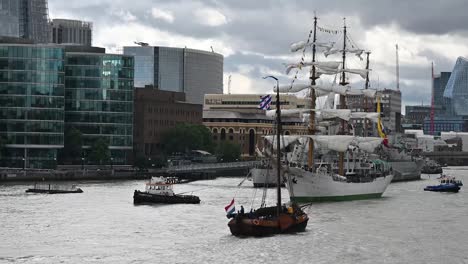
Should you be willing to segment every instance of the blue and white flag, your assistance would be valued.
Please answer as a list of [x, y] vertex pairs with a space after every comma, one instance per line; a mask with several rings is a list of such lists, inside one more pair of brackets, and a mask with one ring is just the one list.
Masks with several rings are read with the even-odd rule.
[[266, 95], [261, 97], [261, 101], [258, 107], [263, 110], [269, 110], [271, 105], [272, 99], [271, 95]]

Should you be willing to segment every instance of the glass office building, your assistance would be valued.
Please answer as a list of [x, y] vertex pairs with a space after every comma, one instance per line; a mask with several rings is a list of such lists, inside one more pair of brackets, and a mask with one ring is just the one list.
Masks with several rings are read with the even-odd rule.
[[179, 92], [184, 92], [186, 95], [186, 101], [190, 103], [203, 104], [205, 94], [223, 94], [223, 56], [217, 53], [191, 49], [182, 48], [139, 46], [137, 47], [124, 47], [124, 54], [135, 56], [135, 87], [142, 87], [148, 85], [152, 85], [161, 90]]
[[127, 157], [132, 153], [133, 117], [134, 61], [132, 56], [106, 54], [102, 53], [70, 52], [66, 52], [65, 69], [65, 121], [67, 129], [74, 127], [82, 132], [84, 149], [88, 149], [96, 139], [103, 138], [108, 142], [114, 164], [126, 164]]
[[135, 87], [143, 87], [146, 85], [154, 85], [155, 74], [154, 65], [154, 47], [124, 47], [124, 54], [134, 56], [134, 66], [135, 70], [134, 79], [134, 83]]
[[20, 27], [19, 21], [20, 13], [19, 8], [19, 4], [18, 0], [0, 0], [0, 36], [19, 37], [19, 33]]
[[468, 107], [467, 109], [468, 101], [468, 60], [460, 56], [457, 60], [451, 75], [448, 81], [443, 95], [446, 100], [446, 105], [447, 111], [449, 115], [462, 116], [468, 116]]
[[0, 135], [5, 146], [1, 156], [1, 166], [21, 168], [51, 168], [55, 166], [58, 149], [63, 148], [64, 139], [64, 49], [59, 47], [44, 45], [0, 44]]

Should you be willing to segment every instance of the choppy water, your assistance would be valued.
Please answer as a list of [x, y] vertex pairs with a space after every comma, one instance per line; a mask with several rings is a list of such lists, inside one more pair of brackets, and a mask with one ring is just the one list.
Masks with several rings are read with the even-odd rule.
[[[144, 181], [78, 182], [79, 186], [85, 191], [81, 194], [64, 194], [48, 195], [23, 193], [29, 185], [0, 185], [0, 263], [233, 263], [450, 263], [468, 263], [468, 189], [468, 169], [453, 168], [445, 171], [462, 179], [467, 184], [458, 194], [448, 194], [424, 192], [423, 187], [436, 182], [435, 178], [412, 182], [390, 184], [382, 199], [372, 200], [317, 204], [308, 209], [310, 220], [306, 232], [293, 235], [285, 235], [262, 238], [237, 238], [230, 235], [224, 211], [224, 207], [236, 192], [240, 178], [220, 178], [209, 181], [201, 181], [175, 186], [177, 192], [194, 191], [201, 199], [201, 205], [178, 205], [134, 206], [132, 202], [133, 190], [143, 188]], [[247, 181], [237, 194], [236, 203], [249, 209], [251, 198], [255, 191]], [[272, 205], [274, 200], [274, 189], [268, 194]], [[261, 190], [257, 190], [256, 207], [261, 196]]]

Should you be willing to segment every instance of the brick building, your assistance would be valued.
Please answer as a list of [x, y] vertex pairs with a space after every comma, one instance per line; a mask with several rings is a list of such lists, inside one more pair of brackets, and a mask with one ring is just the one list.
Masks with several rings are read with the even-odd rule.
[[147, 86], [144, 88], [139, 88], [135, 89], [134, 104], [134, 155], [141, 154], [147, 157], [155, 157], [159, 155], [160, 151], [161, 138], [163, 133], [181, 123], [202, 124], [202, 105], [189, 103], [185, 102], [185, 94], [181, 92], [174, 92], [155, 89], [151, 86]]

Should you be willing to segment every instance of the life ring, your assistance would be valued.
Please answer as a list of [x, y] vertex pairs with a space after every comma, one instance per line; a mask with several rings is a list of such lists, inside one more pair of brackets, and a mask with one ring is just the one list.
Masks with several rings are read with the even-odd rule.
[[259, 225], [259, 220], [258, 219], [254, 219], [253, 222], [254, 225]]

